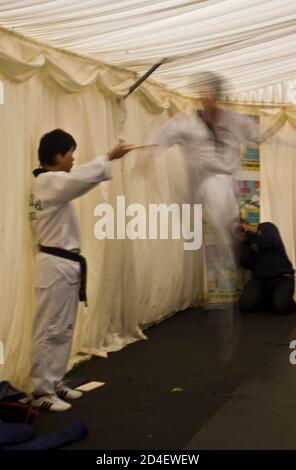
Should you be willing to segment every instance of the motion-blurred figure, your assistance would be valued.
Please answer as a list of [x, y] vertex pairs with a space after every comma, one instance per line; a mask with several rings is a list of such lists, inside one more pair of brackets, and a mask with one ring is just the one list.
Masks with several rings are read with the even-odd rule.
[[230, 228], [231, 223], [239, 214], [238, 205], [235, 197], [234, 186], [234, 176], [239, 166], [241, 144], [248, 142], [258, 142], [259, 138], [257, 128], [236, 114], [222, 109], [217, 103], [222, 94], [224, 81], [219, 75], [208, 72], [199, 76], [201, 102], [203, 106], [203, 111], [196, 110], [190, 114], [181, 113], [169, 120], [160, 130], [156, 142], [163, 147], [168, 147], [178, 143], [184, 156], [184, 163], [187, 168], [190, 203], [202, 203], [212, 230], [217, 254], [215, 259], [217, 278], [222, 289], [227, 283], [227, 269], [235, 269], [235, 266]]

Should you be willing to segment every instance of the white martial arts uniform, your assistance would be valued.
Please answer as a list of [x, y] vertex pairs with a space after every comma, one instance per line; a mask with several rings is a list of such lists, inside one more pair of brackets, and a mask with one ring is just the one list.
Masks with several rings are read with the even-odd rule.
[[219, 109], [213, 131], [211, 130], [196, 112], [189, 115], [182, 113], [171, 119], [161, 128], [155, 141], [163, 147], [168, 147], [178, 143], [184, 156], [184, 163], [187, 168], [189, 189], [188, 196], [191, 203], [201, 203], [207, 215], [208, 220], [212, 228], [216, 246], [218, 251], [217, 266], [220, 277], [224, 276], [225, 262], [232, 264], [234, 262], [232, 251], [227, 248], [231, 245], [230, 224], [239, 215], [239, 211], [234, 192], [234, 175], [239, 167], [240, 157], [240, 148], [243, 143], [250, 142], [258, 142], [257, 128], [237, 114]]
[[[80, 264], [74, 261], [40, 252], [36, 255], [37, 281], [36, 289], [37, 303], [37, 309], [33, 326], [33, 344], [31, 377], [33, 381], [33, 390], [35, 395], [49, 395], [55, 393], [57, 384], [61, 382], [66, 371], [69, 358], [76, 316], [80, 283]], [[75, 209], [71, 201], [87, 192], [100, 182], [110, 178], [110, 162], [106, 155], [97, 158], [86, 164], [73, 168], [70, 173], [62, 171], [43, 171], [35, 178], [32, 190], [31, 203], [31, 219], [36, 238], [37, 244], [60, 248], [78, 253], [80, 252], [80, 242], [79, 227]]]

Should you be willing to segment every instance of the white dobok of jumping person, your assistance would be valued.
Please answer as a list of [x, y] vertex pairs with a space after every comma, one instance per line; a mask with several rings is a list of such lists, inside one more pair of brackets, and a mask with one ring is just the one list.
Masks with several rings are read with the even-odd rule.
[[72, 168], [74, 159], [73, 154], [76, 148], [76, 142], [72, 136], [59, 128], [44, 135], [41, 139], [38, 152], [41, 167], [33, 171], [35, 177], [31, 198], [31, 219], [39, 251], [36, 257], [36, 300], [37, 304], [33, 327], [33, 340], [31, 377], [33, 384], [33, 406], [53, 411], [66, 411], [72, 407], [66, 400], [79, 398], [82, 393], [67, 386], [63, 381], [69, 358], [79, 298], [86, 301], [85, 286], [86, 271], [85, 260], [80, 254], [80, 240], [78, 220], [72, 200], [82, 196], [101, 182], [111, 178], [110, 161], [122, 157], [131, 150], [132, 146], [122, 144], [115, 147], [105, 155], [98, 157], [83, 165]]
[[208, 72], [200, 75], [200, 96], [203, 107], [202, 111], [195, 110], [189, 114], [180, 113], [165, 123], [157, 133], [155, 141], [162, 148], [178, 144], [184, 157], [184, 163], [188, 172], [189, 198], [191, 203], [201, 203], [206, 212], [209, 223], [212, 229], [217, 252], [216, 267], [218, 278], [225, 282], [225, 264], [231, 266], [234, 262], [233, 251], [229, 248], [233, 242], [230, 227], [234, 219], [239, 216], [239, 210], [235, 195], [234, 176], [239, 167], [241, 145], [247, 142], [258, 143], [259, 138], [257, 128], [241, 116], [223, 109], [217, 104], [223, 89], [223, 80], [215, 74]]

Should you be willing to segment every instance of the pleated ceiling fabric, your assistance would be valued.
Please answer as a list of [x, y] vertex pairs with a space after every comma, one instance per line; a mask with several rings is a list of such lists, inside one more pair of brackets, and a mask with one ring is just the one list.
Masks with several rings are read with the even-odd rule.
[[59, 0], [41, 1], [28, 0], [20, 2], [0, 1], [0, 24], [25, 34], [40, 41], [142, 73], [152, 65], [167, 57], [167, 61], [154, 73], [153, 78], [173, 89], [188, 93], [195, 93], [196, 85], [191, 81], [195, 73], [210, 70], [223, 74], [230, 82], [231, 99], [262, 102], [295, 103], [296, 56], [293, 52], [296, 45], [296, 5], [294, 0], [222, 0], [194, 1], [168, 0], [95, 0]]

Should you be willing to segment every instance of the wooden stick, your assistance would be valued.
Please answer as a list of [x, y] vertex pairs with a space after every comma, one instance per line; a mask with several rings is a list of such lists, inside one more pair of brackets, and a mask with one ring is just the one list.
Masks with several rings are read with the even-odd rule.
[[146, 145], [136, 146], [131, 149], [132, 150], [147, 148], [152, 147], [156, 147], [160, 145], [158, 144], [149, 144], [151, 145]]
[[137, 88], [161, 65], [168, 59], [164, 58], [160, 63], [155, 64], [141, 77], [130, 87], [129, 91], [125, 97], [123, 98], [126, 98]]

